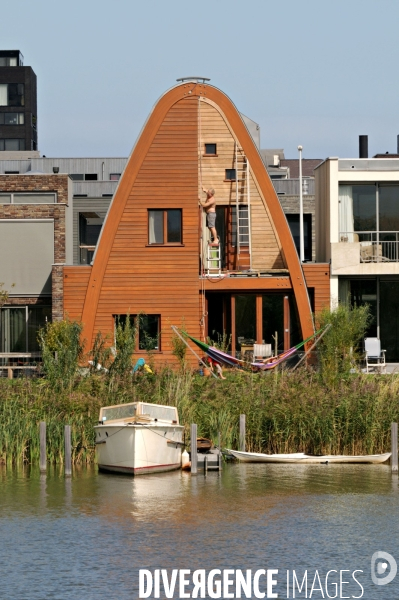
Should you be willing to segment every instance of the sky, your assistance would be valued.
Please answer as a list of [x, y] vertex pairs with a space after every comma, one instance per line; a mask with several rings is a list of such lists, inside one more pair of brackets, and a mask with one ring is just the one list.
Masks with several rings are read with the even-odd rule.
[[261, 126], [261, 148], [284, 148], [286, 158], [298, 157], [297, 145], [303, 145], [303, 158], [358, 157], [358, 135], [369, 135], [369, 154], [396, 152], [399, 129], [399, 47], [398, 40], [399, 6], [398, 0], [241, 0], [112, 0], [70, 0], [66, 3], [46, 0], [14, 0], [9, 18], [0, 19], [0, 49], [21, 49], [25, 66], [31, 66], [38, 77], [38, 131], [40, 152], [48, 157], [128, 156], [152, 108], [160, 96], [175, 84], [178, 77], [203, 76], [229, 96], [239, 110]]

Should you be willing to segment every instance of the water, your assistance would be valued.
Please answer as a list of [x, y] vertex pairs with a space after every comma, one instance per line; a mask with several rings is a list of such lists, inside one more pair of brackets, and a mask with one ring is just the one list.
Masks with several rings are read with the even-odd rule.
[[[286, 571], [295, 569], [298, 580], [308, 570], [308, 596], [317, 569], [326, 598], [325, 576], [329, 569], [338, 570], [330, 575], [329, 597], [334, 597], [333, 581], [339, 580], [339, 570], [345, 570], [342, 597], [354, 596], [372, 599], [399, 599], [399, 574], [393, 582], [384, 586], [373, 585], [370, 576], [370, 559], [375, 551], [385, 551], [399, 559], [398, 477], [392, 477], [389, 467], [378, 465], [288, 465], [233, 464], [226, 466], [221, 474], [211, 472], [207, 477], [178, 472], [134, 478], [101, 474], [94, 469], [79, 469], [68, 481], [56, 469], [43, 476], [36, 469], [0, 470], [0, 598], [4, 600], [91, 599], [106, 598], [122, 600], [138, 598], [138, 569], [207, 569], [278, 569], [277, 588], [280, 598], [287, 598]], [[364, 589], [354, 582], [351, 573], [356, 569], [364, 571], [356, 576]], [[311, 598], [323, 598], [322, 592], [314, 590]], [[305, 598], [304, 587], [301, 594], [296, 588], [296, 598]]]

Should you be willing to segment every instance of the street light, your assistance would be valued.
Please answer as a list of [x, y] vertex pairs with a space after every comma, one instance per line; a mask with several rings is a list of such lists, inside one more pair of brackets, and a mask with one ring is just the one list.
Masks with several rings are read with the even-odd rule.
[[303, 196], [302, 173], [302, 151], [303, 147], [300, 145], [298, 146], [299, 156], [299, 177], [300, 199], [300, 204], [299, 227], [300, 249], [300, 262], [303, 263], [304, 261], [304, 235], [303, 212]]

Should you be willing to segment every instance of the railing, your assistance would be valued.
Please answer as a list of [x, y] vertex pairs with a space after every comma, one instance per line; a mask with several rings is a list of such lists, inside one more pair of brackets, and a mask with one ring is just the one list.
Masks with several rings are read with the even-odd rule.
[[395, 231], [359, 231], [355, 232], [341, 232], [339, 236], [340, 242], [360, 242], [360, 262], [399, 262], [399, 232]]
[[93, 259], [94, 254], [96, 247], [97, 246], [81, 245], [80, 246], [80, 264], [85, 264], [90, 265]]
[[31, 374], [32, 371], [37, 370], [37, 366], [41, 359], [41, 352], [0, 352], [0, 377], [5, 375], [12, 379], [15, 371], [25, 374]]
[[[276, 192], [281, 195], [290, 195], [299, 196], [300, 188], [299, 179], [271, 179]], [[303, 195], [315, 195], [315, 178], [303, 178], [302, 183]]]

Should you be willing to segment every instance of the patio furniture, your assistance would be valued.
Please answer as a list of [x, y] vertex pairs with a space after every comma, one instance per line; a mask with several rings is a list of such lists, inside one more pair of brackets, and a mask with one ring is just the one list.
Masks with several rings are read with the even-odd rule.
[[255, 363], [257, 359], [261, 359], [268, 358], [272, 356], [272, 345], [270, 344], [254, 344], [253, 347], [253, 359]]
[[386, 373], [386, 365], [385, 354], [386, 350], [381, 350], [381, 343], [378, 337], [371, 337], [369, 338], [365, 338], [364, 343], [365, 352], [366, 368], [366, 372], [369, 373], [371, 369], [381, 373]]

